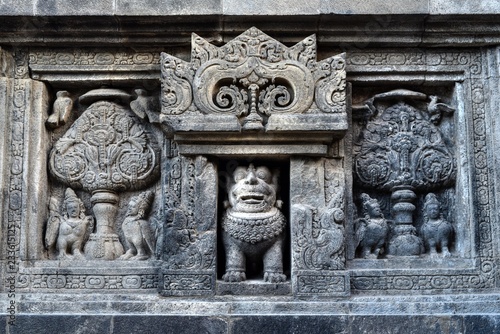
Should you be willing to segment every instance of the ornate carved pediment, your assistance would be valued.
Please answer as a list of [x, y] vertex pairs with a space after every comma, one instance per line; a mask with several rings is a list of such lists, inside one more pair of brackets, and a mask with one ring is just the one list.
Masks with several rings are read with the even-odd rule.
[[193, 33], [192, 44], [192, 57], [189, 63], [162, 52], [161, 59], [162, 81], [162, 101], [161, 122], [174, 134], [190, 131], [203, 132], [223, 132], [262, 131], [278, 133], [309, 131], [336, 133], [342, 134], [347, 128], [346, 107], [345, 56], [342, 54], [317, 62], [316, 57], [316, 41], [314, 35], [289, 48], [255, 28], [251, 28], [222, 47], [217, 47]]

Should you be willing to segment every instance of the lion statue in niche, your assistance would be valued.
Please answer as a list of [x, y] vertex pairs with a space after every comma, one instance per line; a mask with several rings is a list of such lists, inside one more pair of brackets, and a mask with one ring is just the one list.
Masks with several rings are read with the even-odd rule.
[[228, 193], [228, 199], [222, 221], [222, 235], [226, 258], [226, 266], [223, 278], [225, 282], [240, 282], [246, 280], [246, 266], [247, 260], [252, 262], [263, 261], [264, 275], [264, 281], [272, 283], [284, 282], [287, 278], [283, 273], [283, 245], [285, 234], [286, 219], [280, 210], [282, 201], [277, 200], [278, 182], [279, 171], [272, 171], [265, 166], [255, 167], [251, 164], [247, 167], [239, 166], [235, 170], [228, 183], [227, 189]]

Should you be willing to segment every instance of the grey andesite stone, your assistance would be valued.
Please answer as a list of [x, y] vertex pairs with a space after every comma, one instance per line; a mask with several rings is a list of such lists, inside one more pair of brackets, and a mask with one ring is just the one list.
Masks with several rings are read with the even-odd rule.
[[497, 107], [500, 102], [500, 3], [496, 1], [293, 1], [289, 0], [244, 2], [231, 0], [2, 1], [0, 6], [0, 333], [500, 333], [500, 124]]

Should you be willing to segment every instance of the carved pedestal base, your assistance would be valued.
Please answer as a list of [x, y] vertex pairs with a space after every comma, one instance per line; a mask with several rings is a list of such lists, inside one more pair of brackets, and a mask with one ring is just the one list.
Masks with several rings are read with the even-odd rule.
[[115, 259], [124, 254], [124, 250], [122, 245], [119, 240], [118, 235], [114, 234], [91, 234], [87, 243], [85, 247], [85, 254], [87, 258], [92, 259], [107, 260], [111, 260]]
[[394, 188], [391, 198], [394, 204], [392, 210], [396, 226], [395, 224], [392, 232], [393, 236], [388, 245], [388, 253], [392, 256], [419, 256], [424, 250], [422, 240], [417, 235], [416, 229], [413, 225], [413, 213], [416, 208], [412, 203], [417, 197], [412, 188], [404, 186]]
[[209, 296], [214, 294], [215, 284], [215, 272], [211, 270], [201, 270], [197, 271], [183, 270], [171, 270], [162, 266], [159, 273], [159, 280], [158, 291], [160, 295], [165, 296]]

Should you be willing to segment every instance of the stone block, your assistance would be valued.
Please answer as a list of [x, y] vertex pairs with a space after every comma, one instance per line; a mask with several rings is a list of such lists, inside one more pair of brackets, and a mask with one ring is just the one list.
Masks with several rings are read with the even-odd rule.
[[321, 13], [326, 14], [358, 15], [382, 15], [405, 14], [427, 14], [429, 10], [429, 6], [428, 1], [424, 0], [409, 1], [403, 0], [390, 1], [372, 0], [365, 1], [361, 0], [350, 1], [348, 0], [342, 0], [338, 1], [321, 1]]
[[113, 329], [112, 333], [172, 333], [184, 334], [199, 333], [222, 334], [228, 333], [229, 323], [223, 318], [213, 317], [171, 316], [113, 316]]
[[8, 328], [10, 334], [33, 333], [44, 334], [65, 332], [66, 333], [112, 333], [111, 320], [111, 316], [81, 315], [18, 315], [16, 318], [16, 325]]
[[436, 316], [432, 315], [422, 316], [387, 316], [353, 316], [350, 320], [350, 333], [357, 334], [378, 332], [392, 334], [402, 333], [423, 334], [439, 334], [443, 333], [456, 334], [463, 333], [462, 322], [462, 318], [458, 316]]
[[496, 14], [500, 13], [500, 0], [457, 0], [453, 1], [439, 0], [429, 0], [429, 14], [434, 15], [467, 14], [483, 15], [490, 14]]
[[223, 3], [223, 15], [262, 15], [266, 16], [279, 14], [279, 16], [284, 15], [316, 15], [320, 13], [321, 4], [320, 0], [299, 1], [291, 0], [287, 0], [267, 1], [263, 0], [244, 2], [236, 0], [225, 0]]
[[338, 334], [348, 332], [348, 317], [335, 315], [331, 316], [285, 316], [275, 315], [273, 316], [249, 316], [232, 319], [232, 333], [245, 334], [261, 333], [272, 334], [288, 333], [293, 334], [305, 333], [312, 334]]
[[0, 2], [0, 12], [2, 16], [30, 16], [34, 15], [34, 9], [33, 3], [35, 0], [18, 0], [14, 1], [4, 1]]
[[144, 1], [136, 0], [117, 0], [115, 15], [132, 16], [146, 15], [155, 16], [193, 15], [217, 15], [221, 13], [221, 0], [208, 0], [198, 1], [190, 0], [186, 1], [182, 0], [148, 0]]
[[56, 0], [38, 0], [34, 5], [34, 16], [86, 16], [84, 15], [92, 16], [113, 16], [113, 0], [86, 0], [78, 1]]

